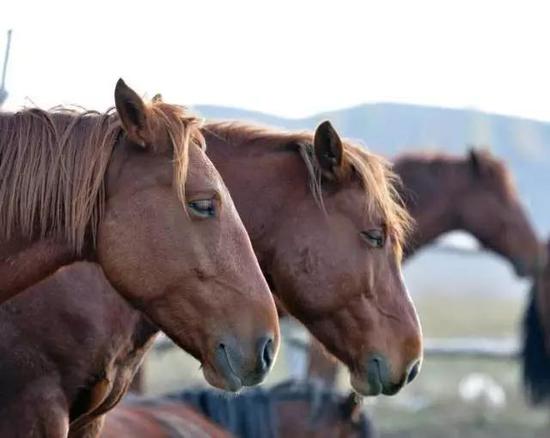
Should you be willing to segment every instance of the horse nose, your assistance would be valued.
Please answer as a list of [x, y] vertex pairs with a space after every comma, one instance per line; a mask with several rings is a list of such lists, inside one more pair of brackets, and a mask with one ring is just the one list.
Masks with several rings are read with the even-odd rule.
[[252, 386], [261, 382], [269, 372], [274, 361], [276, 350], [275, 337], [271, 334], [261, 336], [251, 343], [249, 348], [242, 344], [239, 345], [235, 339], [224, 339], [224, 342], [220, 344], [219, 348], [223, 353], [221, 362], [223, 367], [226, 368], [238, 377], [242, 384], [246, 386]]
[[404, 376], [402, 376], [398, 382], [393, 382], [390, 370], [392, 370], [390, 364], [384, 356], [377, 354], [370, 356], [367, 362], [367, 378], [369, 383], [371, 395], [377, 395], [381, 393], [387, 395], [393, 395], [397, 393], [407, 384], [413, 381], [419, 373], [421, 366], [421, 360], [419, 359], [414, 360], [407, 370]]
[[258, 371], [264, 374], [268, 372], [272, 365], [274, 360], [275, 354], [274, 340], [272, 336], [266, 336], [261, 338], [259, 342], [258, 361]]
[[414, 380], [419, 373], [420, 372], [421, 364], [421, 360], [416, 360], [412, 365], [409, 370], [408, 374], [406, 378], [406, 383], [409, 384]]
[[259, 338], [256, 343], [255, 366], [251, 372], [247, 373], [242, 382], [247, 386], [252, 386], [261, 382], [269, 372], [273, 363], [275, 356], [275, 348], [274, 337], [271, 335], [266, 335]]

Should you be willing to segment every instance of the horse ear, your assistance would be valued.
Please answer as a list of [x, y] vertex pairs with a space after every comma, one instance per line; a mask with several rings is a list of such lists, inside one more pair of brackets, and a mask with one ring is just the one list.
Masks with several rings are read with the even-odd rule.
[[140, 146], [145, 147], [152, 143], [152, 134], [149, 128], [147, 117], [147, 110], [143, 101], [134, 90], [127, 86], [123, 80], [119, 79], [115, 88], [115, 105], [123, 127], [129, 139]]
[[343, 147], [342, 142], [337, 132], [329, 121], [323, 121], [317, 128], [314, 135], [314, 148], [317, 161], [324, 174], [334, 179], [339, 175], [339, 171], [342, 166]]
[[469, 159], [471, 168], [475, 175], [479, 176], [483, 175], [484, 171], [484, 160], [481, 152], [477, 149], [472, 147], [469, 151]]

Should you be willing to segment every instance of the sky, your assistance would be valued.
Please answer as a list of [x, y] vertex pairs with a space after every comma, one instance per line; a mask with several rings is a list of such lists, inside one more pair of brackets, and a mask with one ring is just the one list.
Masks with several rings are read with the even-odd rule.
[[288, 117], [298, 117], [369, 102], [396, 102], [480, 110], [550, 121], [550, 26], [548, 22], [550, 3], [543, 1], [390, 1], [286, 1], [219, 1], [205, 0], [183, 1], [54, 1], [3, 0], [0, 4], [0, 50], [2, 54], [8, 28], [14, 29], [6, 86], [9, 96], [6, 107], [13, 108], [32, 103], [44, 107], [70, 103], [101, 110], [113, 105], [113, 88], [120, 76], [141, 95], [151, 96], [160, 91], [166, 101], [188, 105], [213, 104], [246, 108]]

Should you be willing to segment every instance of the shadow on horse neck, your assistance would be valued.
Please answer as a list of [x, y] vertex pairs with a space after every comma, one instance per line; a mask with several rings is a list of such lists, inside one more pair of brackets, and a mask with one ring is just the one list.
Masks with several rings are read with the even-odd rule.
[[[341, 138], [328, 121], [320, 124], [315, 132], [287, 132], [237, 122], [207, 123], [202, 131], [208, 144], [207, 154], [220, 172], [230, 191], [250, 237], [264, 274], [278, 300], [286, 311], [301, 321], [320, 342], [350, 370], [352, 384], [357, 391], [365, 395], [394, 394], [416, 375], [420, 364], [422, 347], [421, 331], [416, 312], [403, 282], [401, 272], [401, 250], [409, 224], [409, 217], [398, 196], [395, 177], [385, 160]], [[383, 340], [389, 338], [395, 340], [389, 345]]]
[[463, 157], [440, 154], [418, 153], [407, 154], [396, 158], [394, 169], [401, 178], [403, 183], [402, 195], [411, 214], [416, 221], [416, 227], [406, 249], [406, 256], [409, 256], [444, 233], [455, 230], [463, 230], [474, 236], [483, 246], [507, 259], [515, 269], [516, 273], [521, 276], [532, 274], [541, 266], [541, 246], [523, 208], [510, 171], [505, 164], [487, 151], [473, 149], [468, 155]]

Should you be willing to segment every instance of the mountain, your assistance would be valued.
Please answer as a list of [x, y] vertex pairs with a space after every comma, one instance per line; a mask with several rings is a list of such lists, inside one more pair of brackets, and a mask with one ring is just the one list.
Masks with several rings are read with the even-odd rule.
[[[300, 119], [283, 118], [263, 113], [233, 108], [213, 106], [198, 106], [193, 108], [207, 119], [231, 119], [246, 120], [288, 129], [313, 129], [322, 120], [329, 119], [344, 136], [360, 141], [371, 149], [390, 158], [402, 152], [423, 149], [437, 149], [455, 153], [464, 153], [470, 145], [489, 146], [495, 154], [505, 160], [514, 174], [522, 199], [541, 238], [546, 239], [550, 233], [550, 127], [550, 123], [487, 113], [466, 109], [454, 109], [386, 103], [378, 103], [331, 111]], [[426, 293], [475, 294], [522, 297], [529, 286], [525, 281], [518, 281], [507, 264], [497, 257], [483, 253], [467, 257], [448, 254], [428, 248], [407, 263], [405, 273], [409, 286], [414, 294]]]

